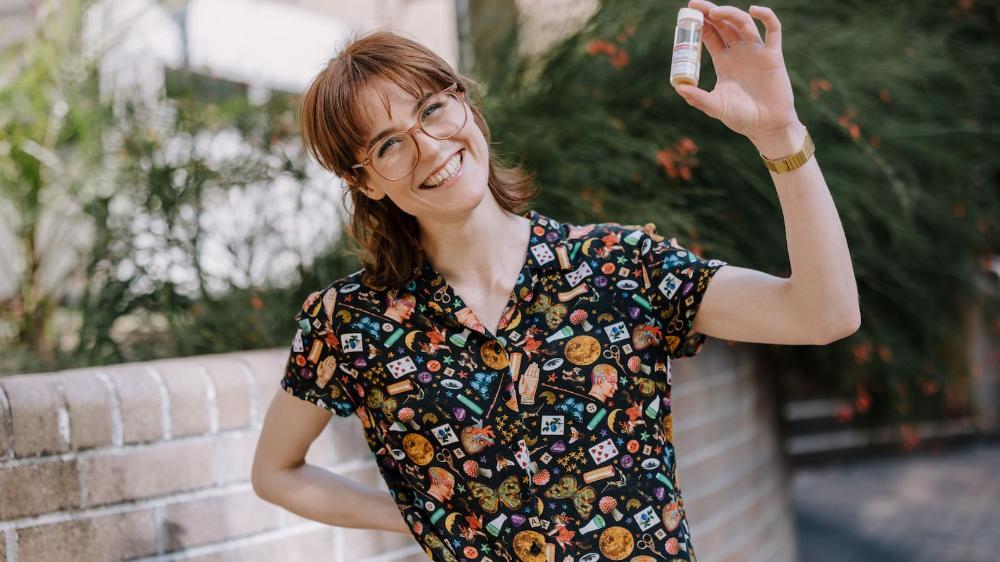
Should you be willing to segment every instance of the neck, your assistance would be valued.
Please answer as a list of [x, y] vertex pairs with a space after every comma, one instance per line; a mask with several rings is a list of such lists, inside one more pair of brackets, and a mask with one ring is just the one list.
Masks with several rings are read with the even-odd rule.
[[508, 282], [512, 268], [519, 268], [523, 262], [530, 234], [529, 219], [507, 211], [500, 207], [493, 198], [489, 196], [471, 212], [458, 217], [436, 217], [432, 220], [420, 222], [421, 244], [433, 268], [451, 283], [489, 285]]

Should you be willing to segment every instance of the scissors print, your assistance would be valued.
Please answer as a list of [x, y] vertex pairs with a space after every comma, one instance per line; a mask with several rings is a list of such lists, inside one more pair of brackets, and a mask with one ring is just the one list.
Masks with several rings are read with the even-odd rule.
[[435, 458], [437, 461], [447, 463], [450, 468], [454, 471], [457, 471], [453, 463], [453, 455], [450, 449], [442, 449], [435, 454]]
[[446, 304], [451, 303], [452, 299], [451, 295], [447, 294], [447, 285], [442, 285], [442, 287], [433, 293], [433, 298], [436, 302], [440, 302]]
[[658, 556], [662, 556], [660, 552], [655, 548], [655, 544], [652, 537], [649, 533], [644, 533], [641, 538], [636, 544], [640, 550], [649, 550]]
[[624, 370], [624, 368], [620, 361], [621, 357], [621, 348], [616, 344], [612, 344], [602, 351], [602, 355], [604, 358], [613, 360], [617, 364], [620, 369]]

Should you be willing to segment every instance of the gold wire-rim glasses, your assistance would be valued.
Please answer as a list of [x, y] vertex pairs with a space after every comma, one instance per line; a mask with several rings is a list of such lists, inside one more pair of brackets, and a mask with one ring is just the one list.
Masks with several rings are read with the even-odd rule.
[[[422, 124], [423, 112], [440, 94], [453, 94], [459, 101], [464, 103], [464, 92], [457, 91], [457, 83], [453, 83], [446, 88], [430, 96], [419, 108], [416, 122], [404, 131], [397, 131], [380, 138], [367, 152], [364, 160], [351, 166], [352, 169], [363, 168], [371, 164], [374, 171], [381, 177], [389, 181], [397, 181], [406, 177], [414, 171], [419, 163], [421, 157], [419, 145], [414, 135], [414, 130], [419, 129], [432, 138], [439, 140], [445, 140], [454, 136], [462, 130], [467, 122], [468, 113], [463, 106], [463, 118], [462, 122], [455, 131], [449, 135], [442, 137], [435, 136], [427, 131]], [[416, 157], [411, 168], [405, 173], [397, 178], [390, 178], [383, 174], [373, 165], [372, 156], [382, 140], [394, 137], [400, 134], [408, 135], [411, 139], [416, 150]]]

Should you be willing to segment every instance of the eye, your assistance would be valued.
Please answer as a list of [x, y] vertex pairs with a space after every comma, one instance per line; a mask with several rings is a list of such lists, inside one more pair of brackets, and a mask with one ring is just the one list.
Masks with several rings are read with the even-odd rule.
[[426, 108], [423, 114], [424, 118], [428, 117], [435, 111], [444, 105], [443, 103], [433, 103]]
[[378, 157], [383, 157], [386, 151], [394, 145], [399, 139], [396, 137], [390, 137], [386, 142], [381, 145], [377, 154]]

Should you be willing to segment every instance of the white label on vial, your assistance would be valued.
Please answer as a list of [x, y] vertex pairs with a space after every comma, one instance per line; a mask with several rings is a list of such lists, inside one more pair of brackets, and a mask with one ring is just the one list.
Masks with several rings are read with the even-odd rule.
[[699, 70], [698, 65], [698, 53], [696, 44], [687, 43], [683, 43], [675, 46], [672, 57], [672, 75], [684, 74], [691, 75], [697, 75]]

